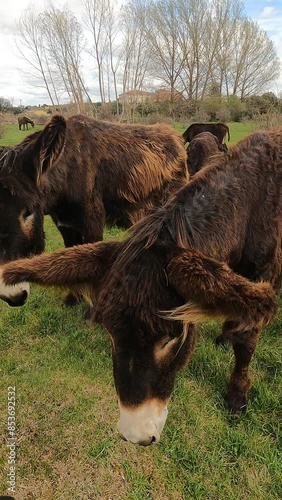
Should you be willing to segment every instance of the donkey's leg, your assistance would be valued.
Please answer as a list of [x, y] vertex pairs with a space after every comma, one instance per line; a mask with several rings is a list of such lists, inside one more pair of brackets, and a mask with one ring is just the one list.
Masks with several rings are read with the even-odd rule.
[[[83, 243], [81, 233], [78, 232], [70, 228], [62, 226], [58, 228], [62, 236], [64, 241], [65, 247], [71, 247], [77, 245], [79, 245]], [[80, 303], [82, 299], [82, 295], [74, 295], [73, 293], [69, 292], [66, 296], [64, 300], [64, 302], [65, 306], [69, 307], [74, 306]]]
[[83, 241], [81, 232], [77, 231], [70, 227], [62, 226], [57, 226], [61, 234], [66, 248], [78, 245], [83, 244]]
[[[82, 233], [83, 243], [91, 243], [103, 240], [103, 232], [106, 220], [106, 215], [104, 205], [102, 201], [98, 195], [94, 193], [91, 199], [86, 203], [85, 210]], [[89, 306], [85, 313], [84, 317], [86, 324], [92, 326], [93, 324], [92, 318], [94, 317], [95, 306]]]
[[83, 243], [90, 243], [99, 241], [103, 240], [103, 232], [106, 221], [106, 214], [104, 205], [102, 200], [99, 195], [94, 192], [89, 200], [85, 204], [84, 211], [83, 224], [82, 231]]
[[[63, 226], [58, 227], [58, 228], [62, 236], [64, 241], [65, 247], [70, 247], [78, 245], [81, 245], [83, 242], [81, 233], [80, 233], [76, 231], [71, 228]], [[82, 295], [74, 295], [73, 293], [69, 292], [66, 296], [64, 300], [64, 304], [69, 307], [74, 306], [80, 303], [82, 299]]]
[[[50, 214], [54, 222], [62, 236], [64, 243], [65, 247], [70, 247], [83, 244], [82, 236], [81, 232], [77, 231], [71, 227], [59, 223], [58, 219], [56, 214]], [[78, 304], [82, 300], [82, 296], [74, 295], [73, 293], [69, 292], [66, 296], [63, 303], [67, 306], [73, 306]]]
[[[67, 206], [78, 214], [78, 221], [73, 218], [68, 219], [68, 214], [65, 214], [62, 218], [62, 214], [52, 213], [51, 216], [62, 236], [64, 241], [65, 247], [69, 247], [89, 243], [94, 243], [103, 239], [103, 230], [105, 222], [105, 212], [103, 204], [98, 196], [91, 201], [89, 200], [84, 202], [84, 207], [80, 206], [74, 209], [69, 202]], [[82, 298], [69, 292], [64, 301], [65, 306], [73, 306], [80, 302]], [[87, 312], [86, 320], [91, 313]]]
[[235, 365], [231, 375], [228, 396], [227, 398], [230, 409], [232, 413], [238, 413], [246, 410], [247, 406], [247, 397], [249, 389], [251, 385], [251, 379], [249, 373], [249, 366], [259, 338], [260, 330], [258, 329], [254, 329], [247, 332], [230, 332], [229, 340], [232, 343], [235, 357]]

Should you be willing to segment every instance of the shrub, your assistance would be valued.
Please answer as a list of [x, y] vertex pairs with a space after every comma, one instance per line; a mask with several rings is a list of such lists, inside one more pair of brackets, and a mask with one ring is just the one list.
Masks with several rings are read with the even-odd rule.
[[218, 110], [216, 114], [216, 119], [221, 122], [226, 122], [231, 121], [231, 113], [229, 109], [225, 107], [223, 107]]
[[4, 136], [6, 131], [6, 125], [4, 123], [0, 123], [0, 139], [3, 139]]
[[208, 121], [209, 120], [209, 116], [205, 110], [201, 107], [199, 107], [196, 112], [193, 119], [194, 122], [199, 122], [204, 123]]
[[271, 110], [267, 113], [259, 114], [253, 115], [254, 126], [254, 130], [264, 130], [275, 127], [275, 126], [282, 125], [282, 114], [279, 112], [274, 112]]
[[230, 117], [231, 121], [237, 122], [241, 121], [245, 113], [246, 109], [245, 104], [235, 95], [230, 95], [228, 99], [228, 109], [230, 113]]

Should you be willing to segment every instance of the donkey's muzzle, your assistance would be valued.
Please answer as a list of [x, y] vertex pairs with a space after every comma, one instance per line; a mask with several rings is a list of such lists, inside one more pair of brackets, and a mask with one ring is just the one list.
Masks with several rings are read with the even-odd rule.
[[6, 302], [9, 306], [14, 307], [18, 307], [24, 305], [28, 298], [28, 292], [25, 290], [23, 290], [19, 295], [12, 297], [3, 297], [1, 296], [0, 298]]

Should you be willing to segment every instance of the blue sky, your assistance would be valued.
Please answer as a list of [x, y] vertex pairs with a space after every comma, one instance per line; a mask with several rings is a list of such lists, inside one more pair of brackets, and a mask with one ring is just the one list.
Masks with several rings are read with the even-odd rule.
[[264, 29], [265, 29], [270, 37], [275, 36], [279, 33], [281, 37], [282, 27], [282, 0], [249, 0], [245, 2], [245, 11], [247, 15], [253, 19], [258, 21], [259, 25]]
[[[31, 4], [32, 0], [0, 0], [0, 36], [1, 58], [0, 95], [7, 98], [12, 99], [15, 105], [22, 103], [23, 105], [48, 103], [48, 99], [42, 88], [30, 88], [25, 81], [22, 70], [25, 65], [24, 61], [19, 58], [15, 45], [16, 21], [27, 6]], [[247, 16], [258, 22], [261, 28], [265, 30], [273, 41], [275, 45], [282, 64], [282, 0], [246, 0], [244, 3]], [[56, 6], [61, 7], [67, 4], [80, 20], [81, 10], [81, 0], [56, 0]], [[278, 94], [282, 93], [282, 73], [281, 76], [274, 84], [272, 90]], [[87, 82], [91, 90], [91, 94], [96, 101], [99, 97], [93, 81]], [[33, 0], [37, 10], [40, 10], [44, 4], [44, 0]]]
[[266, 9], [276, 9], [281, 11], [282, 7], [282, 1], [280, 0], [247, 0], [245, 3], [245, 11], [247, 15], [253, 18], [257, 18], [261, 16], [263, 11]]

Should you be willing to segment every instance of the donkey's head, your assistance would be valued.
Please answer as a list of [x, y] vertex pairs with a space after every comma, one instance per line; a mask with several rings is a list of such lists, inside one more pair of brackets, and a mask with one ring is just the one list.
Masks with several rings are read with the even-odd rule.
[[[118, 397], [120, 414], [118, 429], [123, 439], [136, 444], [147, 445], [158, 442], [167, 416], [167, 407], [173, 387], [176, 374], [187, 361], [193, 349], [195, 332], [193, 323], [218, 316], [235, 322], [237, 332], [260, 328], [271, 320], [277, 309], [276, 297], [270, 285], [265, 283], [252, 283], [231, 271], [229, 267], [194, 250], [168, 247], [164, 248], [162, 244], [146, 248], [137, 247], [129, 242], [102, 242], [58, 250], [54, 253], [16, 261], [3, 266], [0, 276], [0, 297], [7, 302], [17, 302], [23, 293], [22, 282], [29, 281], [45, 285], [68, 287], [79, 293], [83, 292], [88, 299], [95, 301], [96, 310], [94, 319], [102, 323], [109, 333], [112, 341], [113, 373]], [[173, 311], [169, 317], [166, 311], [172, 307]]]
[[15, 147], [0, 147], [0, 263], [43, 252], [44, 247], [43, 212], [39, 181], [41, 177], [58, 159], [63, 149], [65, 141], [66, 123], [63, 117], [56, 116], [42, 131], [32, 134]]
[[[96, 319], [103, 324], [110, 334], [112, 342], [113, 372], [118, 397], [120, 414], [118, 429], [122, 437], [129, 442], [146, 445], [158, 442], [167, 416], [167, 407], [173, 388], [176, 374], [187, 362], [193, 350], [195, 338], [195, 323], [211, 318], [219, 317], [235, 321], [238, 331], [250, 330], [255, 327], [261, 327], [271, 320], [277, 309], [274, 292], [269, 284], [254, 284], [235, 274], [226, 265], [209, 258], [192, 249], [165, 249], [155, 246], [138, 252], [130, 244], [120, 254], [111, 266], [103, 264], [103, 269], [108, 270], [101, 280], [97, 302]], [[168, 310], [173, 310], [170, 316], [166, 315]]]

